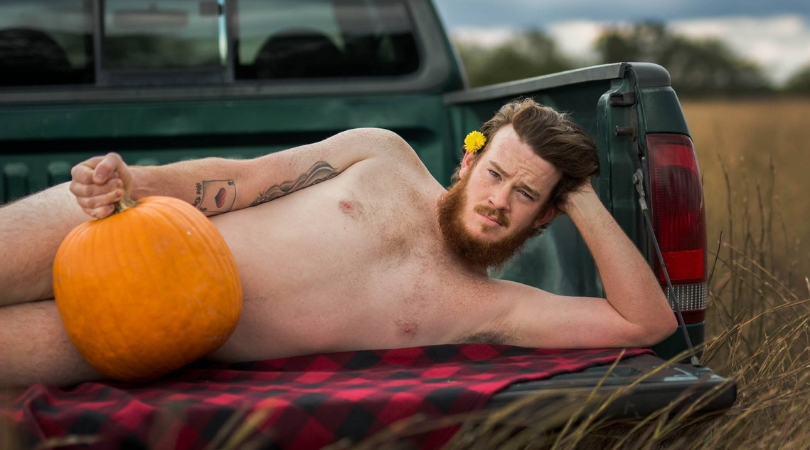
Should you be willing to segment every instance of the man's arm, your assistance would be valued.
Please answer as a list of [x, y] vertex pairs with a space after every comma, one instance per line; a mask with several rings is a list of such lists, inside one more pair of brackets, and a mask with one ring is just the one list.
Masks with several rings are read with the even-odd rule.
[[658, 343], [673, 333], [677, 326], [675, 317], [657, 280], [647, 263], [630, 240], [601, 203], [591, 186], [588, 184], [578, 191], [571, 193], [564, 211], [571, 219], [579, 231], [593, 256], [602, 280], [607, 299], [560, 296], [525, 286], [513, 285], [518, 294], [508, 322], [519, 345], [553, 348], [586, 348], [640, 346], [648, 346]]
[[100, 219], [112, 213], [114, 203], [126, 192], [134, 199], [156, 195], [175, 197], [186, 201], [210, 216], [261, 204], [334, 177], [355, 163], [368, 159], [391, 156], [401, 157], [412, 151], [404, 141], [392, 132], [378, 129], [357, 129], [338, 134], [320, 142], [248, 160], [232, 160], [221, 158], [210, 158], [149, 167], [127, 166], [119, 155], [113, 153], [93, 158], [73, 168], [71, 190], [86, 213]]

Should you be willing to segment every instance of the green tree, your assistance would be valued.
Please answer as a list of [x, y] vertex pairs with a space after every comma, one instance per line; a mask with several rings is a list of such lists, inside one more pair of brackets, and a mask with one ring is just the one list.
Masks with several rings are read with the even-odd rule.
[[474, 87], [521, 79], [573, 69], [575, 64], [559, 52], [554, 40], [539, 30], [532, 30], [520, 34], [506, 42], [493, 48], [488, 48], [480, 45], [462, 42], [456, 42], [456, 46], [465, 69], [470, 85]]
[[604, 32], [595, 45], [601, 61], [605, 63], [628, 61], [639, 61], [660, 64], [668, 70], [672, 79], [672, 85], [681, 96], [714, 96], [770, 93], [772, 89], [763, 74], [762, 69], [755, 64], [738, 56], [722, 41], [715, 39], [695, 40], [676, 35], [668, 31], [664, 24], [656, 22], [642, 22], [629, 27], [613, 27]]
[[789, 93], [793, 93], [810, 94], [810, 62], [789, 78], [783, 90]]

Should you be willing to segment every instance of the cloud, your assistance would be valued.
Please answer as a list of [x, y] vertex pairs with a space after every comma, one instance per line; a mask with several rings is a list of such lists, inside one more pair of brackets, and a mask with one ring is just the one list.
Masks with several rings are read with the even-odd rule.
[[512, 39], [520, 31], [513, 28], [503, 27], [490, 28], [478, 27], [460, 27], [452, 31], [452, 36], [455, 41], [466, 43], [479, 45], [488, 48], [496, 47]]
[[555, 40], [560, 51], [564, 54], [574, 59], [589, 63], [594, 63], [598, 56], [595, 51], [594, 46], [595, 42], [605, 29], [605, 25], [596, 22], [579, 20], [554, 24], [547, 29], [547, 33]]
[[810, 63], [810, 22], [799, 15], [785, 15], [764, 18], [738, 17], [676, 21], [669, 24], [672, 31], [692, 38], [717, 38], [727, 43], [738, 54], [760, 65], [775, 83], [781, 84], [800, 68]]
[[633, 0], [498, 0], [433, 0], [445, 22], [452, 29], [463, 26], [488, 27], [547, 27], [556, 23], [575, 21], [614, 22], [621, 21], [634, 22], [651, 19], [665, 22], [706, 18], [719, 18], [729, 16], [764, 17], [795, 15], [810, 19], [810, 3], [806, 0], [783, 0], [773, 1], [751, 0], [689, 0], [667, 1]]
[[[572, 21], [553, 24], [544, 31], [553, 39], [561, 53], [575, 60], [580, 61], [585, 64], [595, 62], [597, 56], [593, 44], [608, 25], [603, 23], [588, 21]], [[503, 44], [525, 30], [513, 27], [459, 27], [451, 32], [453, 40], [457, 42], [480, 45], [486, 48], [492, 48]]]

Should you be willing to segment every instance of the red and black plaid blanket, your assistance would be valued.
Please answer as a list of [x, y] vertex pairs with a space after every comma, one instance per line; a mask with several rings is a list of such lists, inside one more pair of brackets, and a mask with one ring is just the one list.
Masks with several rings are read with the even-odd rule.
[[[388, 350], [346, 352], [225, 365], [195, 364], [160, 380], [145, 385], [130, 385], [108, 382], [83, 383], [67, 390], [37, 384], [24, 392], [0, 397], [0, 413], [18, 434], [24, 447], [32, 447], [49, 439], [71, 437], [74, 441], [92, 443], [88, 448], [143, 448], [200, 449], [218, 447], [241, 432], [243, 438], [263, 439], [263, 448], [307, 449], [320, 447], [343, 439], [357, 442], [397, 421], [414, 415], [441, 416], [469, 411], [483, 407], [492, 395], [513, 383], [546, 378], [563, 373], [580, 371], [590, 366], [611, 363], [622, 355], [622, 350], [545, 350], [506, 346], [472, 345], [446, 345]], [[456, 429], [432, 431], [418, 441], [422, 447], [436, 447], [446, 442]], [[646, 349], [629, 349], [623, 354], [625, 358], [651, 352]]]

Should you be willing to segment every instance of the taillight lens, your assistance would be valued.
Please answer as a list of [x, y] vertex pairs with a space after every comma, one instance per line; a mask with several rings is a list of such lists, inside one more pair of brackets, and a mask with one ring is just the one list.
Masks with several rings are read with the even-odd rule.
[[[688, 136], [669, 134], [648, 134], [646, 139], [651, 173], [650, 179], [652, 222], [669, 276], [675, 291], [675, 297], [683, 312], [685, 323], [703, 322], [705, 316], [706, 300], [706, 223], [702, 185], [699, 168], [693, 143]], [[656, 259], [656, 274], [663, 288], [667, 289], [664, 274]]]

